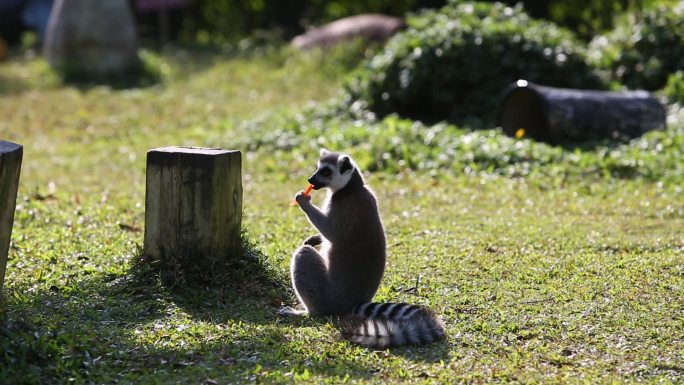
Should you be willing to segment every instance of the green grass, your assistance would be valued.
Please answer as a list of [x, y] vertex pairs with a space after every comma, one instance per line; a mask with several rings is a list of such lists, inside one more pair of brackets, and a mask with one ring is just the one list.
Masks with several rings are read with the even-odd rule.
[[[680, 383], [684, 381], [684, 275], [683, 122], [675, 108], [669, 128], [624, 145], [600, 144], [585, 149], [569, 150], [505, 138], [497, 131], [472, 132], [452, 126], [421, 127], [392, 117], [382, 122], [330, 113], [324, 102], [336, 95], [349, 70], [320, 55], [298, 56], [286, 51], [226, 55], [175, 50], [156, 57], [164, 82], [144, 89], [115, 90], [103, 86], [75, 88], [61, 84], [39, 59], [15, 58], [0, 65], [0, 137], [26, 146], [5, 287], [8, 319], [0, 329], [0, 383], [62, 383], [492, 383]], [[333, 319], [281, 319], [274, 314], [281, 304], [295, 302], [288, 280], [289, 255], [312, 230], [301, 211], [287, 204], [296, 191], [304, 187], [320, 145], [351, 152], [370, 173], [367, 179], [378, 195], [389, 244], [387, 271], [375, 300], [426, 304], [445, 317], [448, 339], [436, 344], [374, 352], [339, 340]], [[167, 145], [216, 146], [243, 149], [244, 229], [250, 252], [222, 282], [172, 289], [141, 271], [137, 260], [143, 236], [145, 151]]]

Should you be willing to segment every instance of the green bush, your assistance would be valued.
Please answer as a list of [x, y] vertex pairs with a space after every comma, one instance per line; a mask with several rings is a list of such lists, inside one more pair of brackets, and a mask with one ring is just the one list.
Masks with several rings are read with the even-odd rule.
[[680, 183], [684, 178], [684, 108], [674, 105], [669, 109], [667, 129], [650, 131], [641, 137], [619, 144], [608, 141], [594, 143], [590, 146], [571, 149], [525, 139], [515, 139], [507, 136], [500, 129], [469, 130], [451, 124], [441, 123], [430, 125], [389, 115], [381, 120], [369, 120], [363, 117], [353, 119], [331, 112], [328, 106], [307, 107], [304, 111], [280, 113], [265, 116], [261, 119], [244, 121], [238, 131], [246, 133], [240, 140], [232, 133], [213, 139], [212, 146], [225, 147], [227, 143], [247, 151], [266, 170], [282, 170], [283, 164], [298, 165], [293, 167], [306, 167], [310, 161], [310, 155], [322, 147], [349, 152], [363, 170], [374, 172], [399, 173], [415, 170], [426, 171], [435, 175], [450, 174], [495, 175], [518, 178], [542, 176], [561, 181], [567, 180], [584, 182], [609, 178], [628, 179], [635, 178], [666, 183]]
[[684, 105], [684, 71], [679, 71], [669, 76], [664, 92], [668, 99], [673, 103], [679, 103], [680, 105]]
[[[599, 33], [604, 32], [613, 28], [614, 16], [621, 13], [634, 11], [646, 6], [651, 6], [658, 3], [668, 2], [672, 0], [537, 0], [531, 1], [524, 1], [525, 9], [530, 9], [530, 14], [548, 19], [577, 33], [583, 39], [590, 40]], [[546, 14], [539, 15], [538, 8], [546, 8]]]
[[610, 72], [611, 76], [618, 82], [632, 89], [639, 88], [650, 90], [661, 89], [666, 83], [668, 76], [679, 69], [684, 68], [684, 1], [679, 0], [668, 4], [663, 3], [639, 13], [633, 13], [625, 14], [617, 20], [615, 28], [606, 35], [596, 37], [590, 44], [589, 58], [592, 63]]
[[452, 122], [489, 125], [493, 123], [499, 98], [508, 85], [520, 78], [552, 86], [587, 88], [603, 87], [601, 82], [586, 63], [584, 50], [571, 33], [551, 23], [532, 19], [519, 6], [511, 8], [499, 3], [492, 4], [476, 2], [453, 2], [438, 11], [428, 11], [409, 19], [409, 29], [391, 40], [382, 53], [371, 60], [346, 87], [349, 102], [359, 101], [381, 116], [397, 113], [405, 117], [432, 122], [446, 119]]
[[181, 36], [185, 41], [207, 43], [220, 43], [238, 40], [252, 34], [257, 30], [268, 30], [277, 31], [286, 39], [302, 32], [309, 25], [316, 25], [344, 17], [362, 13], [381, 13], [400, 16], [409, 11], [427, 7], [436, 7], [444, 4], [446, 0], [376, 0], [371, 2], [364, 0], [299, 0], [277, 1], [251, 0], [195, 0], [184, 14]]

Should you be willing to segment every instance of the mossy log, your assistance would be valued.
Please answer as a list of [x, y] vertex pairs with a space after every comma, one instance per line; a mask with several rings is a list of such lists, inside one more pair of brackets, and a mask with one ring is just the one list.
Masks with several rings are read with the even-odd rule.
[[535, 84], [520, 80], [509, 87], [500, 106], [498, 116], [498, 125], [510, 136], [523, 136], [553, 144], [561, 144], [583, 142], [594, 140], [622, 140], [638, 137], [651, 130], [666, 128], [666, 111], [664, 106], [646, 91], [622, 91], [618, 92], [554, 88]]

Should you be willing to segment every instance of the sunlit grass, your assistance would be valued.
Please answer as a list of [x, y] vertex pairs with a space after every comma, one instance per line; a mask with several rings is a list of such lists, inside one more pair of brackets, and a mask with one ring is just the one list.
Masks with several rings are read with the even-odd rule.
[[[684, 380], [683, 300], [684, 280], [684, 203], [681, 178], [672, 172], [655, 175], [608, 173], [600, 151], [618, 151], [614, 161], [642, 161], [634, 166], [658, 171], [657, 164], [681, 166], [676, 157], [683, 143], [680, 131], [653, 133], [628, 145], [580, 152], [515, 141], [493, 131], [473, 134], [459, 128], [416, 126], [420, 133], [398, 119], [382, 122], [310, 121], [304, 106], [323, 103], [335, 94], [348, 71], [319, 56], [299, 57], [286, 50], [262, 55], [202, 54], [178, 50], [154, 58], [165, 66], [163, 83], [143, 89], [113, 90], [107, 87], [75, 88], [56, 81], [40, 59], [14, 58], [0, 66], [0, 137], [26, 146], [5, 289], [9, 318], [0, 331], [0, 383], [36, 383], [380, 383], [524, 382], [529, 383], [676, 383]], [[274, 314], [281, 304], [295, 301], [288, 280], [289, 254], [312, 230], [301, 211], [288, 205], [295, 192], [305, 187], [320, 144], [347, 151], [374, 171], [366, 177], [378, 196], [389, 245], [387, 271], [376, 300], [427, 304], [446, 319], [448, 340], [433, 345], [373, 352], [340, 341], [332, 319], [281, 320]], [[219, 146], [244, 150], [244, 228], [259, 263], [236, 273], [237, 280], [176, 291], [134, 270], [144, 231], [144, 187], [145, 151], [167, 145]], [[291, 122], [292, 116], [300, 122], [280, 128], [286, 140], [289, 127], [299, 131], [291, 143], [268, 135], [278, 122]], [[396, 146], [417, 150], [413, 169]], [[19, 76], [23, 83], [5, 88], [3, 81]], [[528, 173], [504, 171], [506, 166], [521, 171], [520, 162], [528, 162]], [[439, 152], [456, 149], [448, 165]], [[318, 204], [324, 195], [315, 190], [313, 200]], [[427, 133], [436, 141], [424, 144]], [[471, 169], [490, 162], [496, 166]]]

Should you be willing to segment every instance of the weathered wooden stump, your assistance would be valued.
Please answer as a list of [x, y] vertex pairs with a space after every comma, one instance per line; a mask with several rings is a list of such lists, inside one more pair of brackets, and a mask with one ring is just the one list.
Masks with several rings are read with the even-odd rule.
[[4, 283], [4, 279], [9, 249], [10, 240], [13, 224], [21, 165], [23, 153], [23, 146], [5, 141], [0, 141], [0, 298]]
[[177, 147], [166, 147], [150, 150], [147, 155], [144, 252], [147, 261], [159, 261], [162, 269], [203, 276], [211, 273], [214, 266], [226, 260], [240, 251], [241, 241], [240, 237], [242, 208], [241, 152], [216, 149]]
[[638, 137], [648, 131], [666, 127], [666, 112], [663, 105], [645, 91], [627, 91], [617, 92], [555, 88], [533, 84], [520, 79], [507, 90], [499, 109], [498, 124], [509, 136], [523, 136], [554, 144], [574, 143], [600, 139], [628, 139]]

